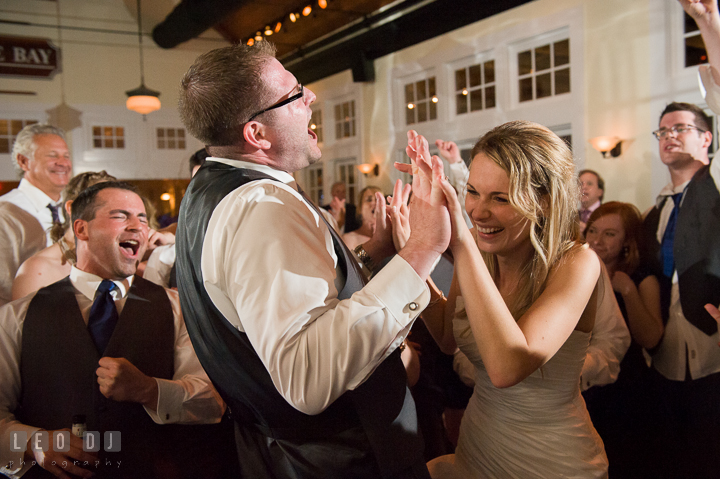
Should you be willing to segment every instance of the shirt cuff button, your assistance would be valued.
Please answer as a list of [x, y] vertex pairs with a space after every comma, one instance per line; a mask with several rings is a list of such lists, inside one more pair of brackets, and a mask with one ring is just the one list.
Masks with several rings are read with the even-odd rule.
[[410, 302], [408, 306], [411, 311], [415, 311], [418, 310], [419, 306], [416, 302]]

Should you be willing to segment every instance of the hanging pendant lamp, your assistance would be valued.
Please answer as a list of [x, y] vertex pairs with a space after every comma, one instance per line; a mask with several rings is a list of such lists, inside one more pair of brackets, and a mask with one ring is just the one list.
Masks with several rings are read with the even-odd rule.
[[141, 85], [137, 88], [132, 90], [126, 91], [128, 98], [126, 102], [126, 107], [130, 110], [145, 115], [161, 108], [161, 104], [159, 98], [160, 92], [147, 88], [144, 83], [143, 44], [142, 33], [141, 0], [137, 0], [138, 33], [139, 45], [140, 70], [141, 76]]

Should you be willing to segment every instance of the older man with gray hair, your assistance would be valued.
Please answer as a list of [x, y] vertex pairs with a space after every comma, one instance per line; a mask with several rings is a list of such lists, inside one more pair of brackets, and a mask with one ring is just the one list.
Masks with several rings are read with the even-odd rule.
[[0, 197], [0, 305], [10, 302], [12, 283], [16, 272], [22, 262], [46, 246], [51, 244], [48, 231], [54, 222], [58, 222], [61, 194], [72, 175], [72, 165], [69, 152], [62, 129], [46, 124], [33, 124], [25, 127], [17, 136], [13, 146], [12, 157], [15, 166], [22, 178], [17, 188]]

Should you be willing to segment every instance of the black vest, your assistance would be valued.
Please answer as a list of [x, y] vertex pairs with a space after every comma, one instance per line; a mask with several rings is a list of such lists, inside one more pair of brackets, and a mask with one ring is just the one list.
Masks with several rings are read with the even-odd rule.
[[[140, 404], [114, 401], [106, 398], [100, 393], [95, 373], [100, 357], [81, 315], [75, 296], [76, 290], [67, 278], [39, 290], [30, 302], [23, 327], [21, 356], [20, 360], [21, 392], [20, 408], [15, 414], [21, 422], [50, 430], [70, 427], [75, 414], [86, 414], [88, 431], [121, 431], [121, 451], [116, 453], [99, 451], [103, 465], [99, 469], [91, 468], [101, 477], [154, 477], [152, 459], [159, 450], [165, 449], [167, 429], [154, 423]], [[104, 356], [124, 357], [145, 374], [153, 377], [172, 379], [174, 368], [174, 325], [171, 304], [164, 289], [136, 276]], [[106, 459], [114, 465], [103, 468]]]
[[[344, 394], [320, 414], [311, 416], [295, 410], [277, 391], [269, 374], [245, 334], [233, 327], [214, 306], [203, 285], [201, 254], [207, 228], [214, 209], [231, 192], [250, 181], [273, 178], [253, 170], [240, 169], [217, 162], [207, 162], [191, 182], [181, 205], [177, 238], [177, 274], [181, 303], [189, 333], [200, 362], [229, 406], [240, 430], [237, 434], [241, 468], [251, 477], [304, 478], [363, 478], [390, 477], [421, 460], [422, 442], [418, 432], [415, 409], [407, 385], [406, 376], [398, 350], [387, 358], [361, 386]], [[338, 299], [348, 298], [365, 284], [350, 252], [330, 227], [341, 270], [346, 273], [346, 283]], [[268, 218], [268, 221], [284, 221], [284, 218]], [[263, 254], [261, 250], [247, 254]]]
[[[689, 184], [681, 204], [677, 220], [673, 250], [679, 285], [680, 301], [683, 313], [686, 319], [707, 334], [711, 335], [718, 330], [717, 324], [704, 308], [704, 304], [720, 305], [720, 195], [709, 170], [709, 166], [705, 166], [698, 171]], [[656, 233], [663, 204], [650, 210], [644, 222], [646, 244], [649, 251], [649, 258], [659, 270], [658, 278], [661, 284], [661, 295], [663, 318], [667, 320], [670, 298], [671, 278], [667, 278], [661, 273], [662, 255]]]

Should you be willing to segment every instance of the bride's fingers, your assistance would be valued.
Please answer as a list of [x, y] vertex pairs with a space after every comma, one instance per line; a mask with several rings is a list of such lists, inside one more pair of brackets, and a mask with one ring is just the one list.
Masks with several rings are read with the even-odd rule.
[[375, 208], [376, 228], [381, 227], [385, 228], [387, 213], [385, 200], [381, 192], [375, 192], [375, 198], [376, 202], [375, 204]]
[[412, 188], [410, 184], [406, 184], [403, 189], [402, 194], [402, 203], [405, 207], [408, 203], [409, 199]]
[[413, 174], [413, 169], [411, 164], [404, 163], [398, 162], [394, 162], [394, 166], [397, 170], [402, 172], [404, 173]]

